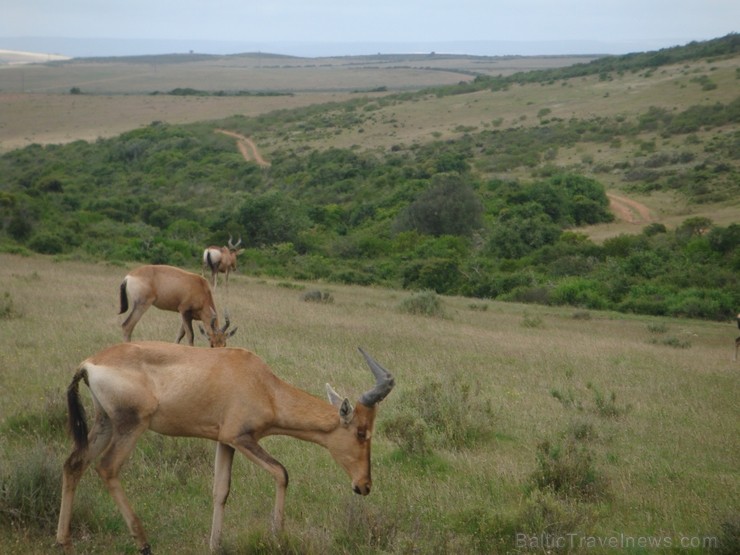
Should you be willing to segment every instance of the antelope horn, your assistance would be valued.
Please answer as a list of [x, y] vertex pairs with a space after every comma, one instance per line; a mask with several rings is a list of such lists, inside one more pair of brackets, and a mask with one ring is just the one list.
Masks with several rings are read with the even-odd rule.
[[233, 250], [235, 247], [232, 243], [232, 239], [233, 239], [232, 235], [230, 234], [228, 242], [228, 247]]
[[383, 367], [362, 349], [358, 347], [359, 352], [363, 355], [369, 367], [376, 379], [376, 385], [370, 390], [362, 394], [359, 402], [368, 407], [372, 407], [384, 399], [391, 391], [395, 384], [393, 376]]
[[213, 312], [211, 320], [210, 325], [211, 330], [215, 331], [217, 328], [216, 324], [217, 322], [217, 314], [214, 312]]
[[230, 324], [230, 318], [228, 310], [224, 310], [224, 315], [225, 323], [221, 330], [222, 333], [225, 333], [228, 328], [229, 328]]

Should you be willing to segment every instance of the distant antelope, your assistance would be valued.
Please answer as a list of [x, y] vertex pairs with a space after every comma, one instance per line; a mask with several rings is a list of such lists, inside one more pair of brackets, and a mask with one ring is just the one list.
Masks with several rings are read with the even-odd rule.
[[[740, 349], [740, 336], [736, 338], [735, 343], [735, 351], [733, 361], [737, 361], [738, 350]], [[738, 327], [739, 329], [740, 327], [740, 314], [737, 314], [736, 319]]]
[[211, 273], [210, 281], [213, 288], [216, 289], [218, 273], [225, 273], [225, 282], [228, 286], [228, 279], [231, 271], [236, 271], [237, 267], [236, 264], [238, 255], [242, 253], [245, 249], [239, 249], [242, 239], [240, 238], [235, 245], [231, 242], [233, 237], [229, 236], [228, 246], [221, 247], [213, 246], [207, 247], [203, 253], [202, 275], [209, 269]]
[[[119, 482], [119, 471], [141, 434], [148, 429], [164, 435], [206, 438], [217, 442], [213, 491], [213, 508], [210, 549], [217, 550], [220, 542], [225, 504], [229, 494], [233, 457], [235, 449], [272, 475], [277, 486], [272, 524], [275, 532], [282, 528], [288, 476], [286, 468], [259, 445], [260, 439], [272, 435], [285, 435], [315, 443], [325, 448], [350, 477], [353, 492], [366, 496], [371, 490], [370, 451], [377, 406], [393, 389], [394, 377], [360, 348], [375, 378], [375, 386], [361, 396], [355, 407], [327, 384], [328, 403], [283, 381], [255, 354], [241, 348], [207, 349], [156, 342], [136, 342], [114, 345], [82, 361], [67, 390], [69, 426], [76, 446], [64, 463], [61, 506], [56, 539], [68, 554], [73, 552], [70, 528], [75, 490], [86, 468], [102, 454], [96, 468], [118, 507], [141, 553], [151, 553], [142, 524], [134, 512]], [[88, 432], [87, 418], [79, 396], [79, 381], [84, 381], [90, 389], [95, 413], [92, 429]]]
[[227, 339], [233, 336], [237, 329], [226, 332], [230, 324], [228, 315], [225, 315], [225, 326], [220, 329], [213, 296], [208, 283], [202, 276], [167, 265], [145, 265], [133, 270], [125, 277], [120, 286], [120, 314], [124, 313], [132, 306], [131, 312], [122, 324], [124, 342], [130, 341], [134, 328], [147, 309], [153, 305], [159, 309], [181, 313], [182, 322], [176, 340], [178, 344], [185, 335], [190, 346], [194, 344], [192, 321], [199, 320], [207, 324], [207, 331], [201, 327], [201, 332], [208, 337], [211, 347], [224, 347]]

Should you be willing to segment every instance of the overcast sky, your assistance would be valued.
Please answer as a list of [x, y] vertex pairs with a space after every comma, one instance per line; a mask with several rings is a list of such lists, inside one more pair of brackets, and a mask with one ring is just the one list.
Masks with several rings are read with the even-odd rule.
[[[0, 9], [0, 50], [5, 39], [25, 37], [59, 37], [77, 39], [132, 39], [152, 41], [191, 41], [193, 45], [202, 46], [204, 41], [245, 43], [267, 51], [272, 44], [317, 43], [335, 45], [340, 50], [351, 44], [364, 44], [372, 53], [383, 50], [382, 44], [418, 46], [422, 50], [445, 51], [445, 44], [459, 51], [482, 41], [540, 43], [540, 48], [577, 48], [575, 44], [604, 45], [603, 52], [616, 53], [652, 49], [719, 37], [740, 30], [740, 0], [371, 0], [362, 2], [350, 0], [3, 0]], [[484, 55], [491, 52], [465, 52]], [[562, 54], [573, 52], [540, 52]], [[511, 54], [532, 52], [505, 52]]]

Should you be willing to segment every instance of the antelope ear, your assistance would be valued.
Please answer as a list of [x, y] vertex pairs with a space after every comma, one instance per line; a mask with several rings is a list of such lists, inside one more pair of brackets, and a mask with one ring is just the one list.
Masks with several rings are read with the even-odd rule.
[[237, 332], [238, 328], [238, 326], [232, 329], [227, 335], [228, 338], [233, 337], [236, 332]]
[[329, 401], [333, 406], [337, 407], [341, 406], [343, 399], [331, 386], [328, 382], [325, 386], [326, 387], [326, 391]]
[[354, 408], [346, 397], [342, 402], [339, 411], [340, 420], [343, 425], [348, 425], [352, 420], [354, 413]]
[[348, 425], [352, 420], [354, 413], [354, 409], [353, 407], [347, 398], [343, 398], [337, 394], [329, 384], [326, 384], [326, 388], [327, 394], [332, 405], [339, 408], [339, 414], [340, 420], [343, 425]]

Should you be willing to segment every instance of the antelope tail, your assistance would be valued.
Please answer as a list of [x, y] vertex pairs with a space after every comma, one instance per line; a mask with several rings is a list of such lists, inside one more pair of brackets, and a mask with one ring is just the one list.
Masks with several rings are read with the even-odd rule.
[[210, 250], [209, 250], [206, 255], [206, 261], [209, 268], [212, 272], [215, 271], [215, 264], [212, 260], [211, 258], [211, 254]]
[[128, 309], [128, 300], [126, 288], [127, 286], [127, 281], [125, 278], [120, 285], [120, 310], [119, 314], [125, 313]]
[[85, 368], [81, 368], [75, 373], [74, 377], [67, 390], [68, 418], [69, 428], [74, 440], [77, 451], [78, 450], [86, 449], [88, 445], [88, 429], [85, 410], [79, 396], [79, 383], [82, 379], [89, 385], [87, 372]]

